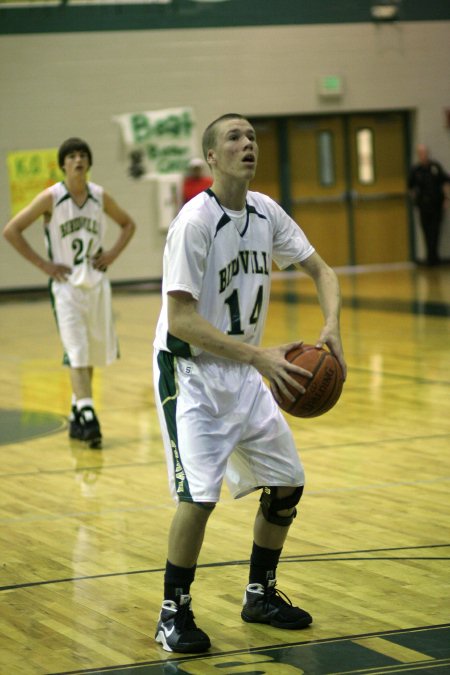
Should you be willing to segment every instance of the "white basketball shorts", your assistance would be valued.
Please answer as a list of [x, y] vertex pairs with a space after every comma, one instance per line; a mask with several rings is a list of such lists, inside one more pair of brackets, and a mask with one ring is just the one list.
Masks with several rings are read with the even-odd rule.
[[223, 360], [204, 354], [188, 359], [176, 357], [167, 352], [154, 350], [154, 371], [155, 397], [166, 454], [171, 492], [174, 498], [181, 501], [218, 502], [224, 477], [234, 498], [239, 498], [263, 486], [299, 486], [304, 484], [304, 472], [290, 429], [260, 374], [252, 367], [228, 360]]
[[109, 280], [105, 277], [98, 284], [91, 288], [74, 287], [68, 282], [52, 282], [51, 287], [52, 300], [61, 339], [65, 351], [64, 362], [73, 367], [93, 367], [109, 365], [117, 358], [119, 353], [117, 336], [115, 332], [112, 312], [111, 291]]

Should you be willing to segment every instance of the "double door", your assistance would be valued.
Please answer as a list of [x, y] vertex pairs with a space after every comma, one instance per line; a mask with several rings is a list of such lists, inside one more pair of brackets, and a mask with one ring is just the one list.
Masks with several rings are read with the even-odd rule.
[[256, 177], [251, 185], [251, 189], [267, 193], [279, 202], [300, 225], [323, 258], [333, 266], [384, 263], [405, 261], [411, 259], [409, 217], [407, 189], [406, 115], [401, 112], [262, 119], [253, 120], [260, 148], [260, 160]]

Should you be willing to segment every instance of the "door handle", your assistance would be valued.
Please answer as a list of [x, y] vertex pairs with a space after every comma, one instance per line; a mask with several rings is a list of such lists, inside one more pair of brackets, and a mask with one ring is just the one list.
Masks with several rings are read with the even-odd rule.
[[403, 191], [393, 192], [383, 192], [366, 194], [357, 192], [352, 189], [351, 193], [351, 199], [358, 201], [380, 201], [388, 199], [406, 198], [407, 193]]
[[336, 195], [311, 196], [309, 197], [299, 197], [292, 200], [293, 205], [306, 205], [310, 204], [331, 203], [343, 203], [346, 199], [346, 192]]

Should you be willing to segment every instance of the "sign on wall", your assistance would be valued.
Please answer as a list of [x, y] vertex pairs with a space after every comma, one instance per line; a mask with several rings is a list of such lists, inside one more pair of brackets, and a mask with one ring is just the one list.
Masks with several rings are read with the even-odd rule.
[[30, 203], [37, 194], [46, 188], [64, 178], [57, 161], [57, 148], [43, 149], [19, 151], [8, 153], [7, 160], [10, 190], [11, 215], [15, 215], [19, 211]]
[[119, 124], [124, 145], [131, 163], [130, 172], [135, 178], [145, 174], [147, 177], [183, 173], [189, 161], [196, 152], [196, 125], [193, 110], [187, 107], [161, 110], [122, 114], [114, 117], [114, 121]]

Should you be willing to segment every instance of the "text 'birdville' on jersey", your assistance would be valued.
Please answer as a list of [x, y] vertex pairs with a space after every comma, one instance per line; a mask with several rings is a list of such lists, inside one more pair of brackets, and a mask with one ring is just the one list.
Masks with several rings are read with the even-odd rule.
[[85, 217], [78, 217], [62, 224], [61, 223], [60, 229], [62, 238], [74, 232], [84, 229], [93, 234], [98, 234], [98, 224], [95, 220]]
[[269, 270], [270, 256], [265, 252], [253, 251], [240, 251], [238, 256], [234, 259], [224, 268], [219, 271], [219, 293], [223, 292], [231, 282], [233, 277], [239, 274], [241, 270], [246, 274], [260, 274], [269, 275]]

